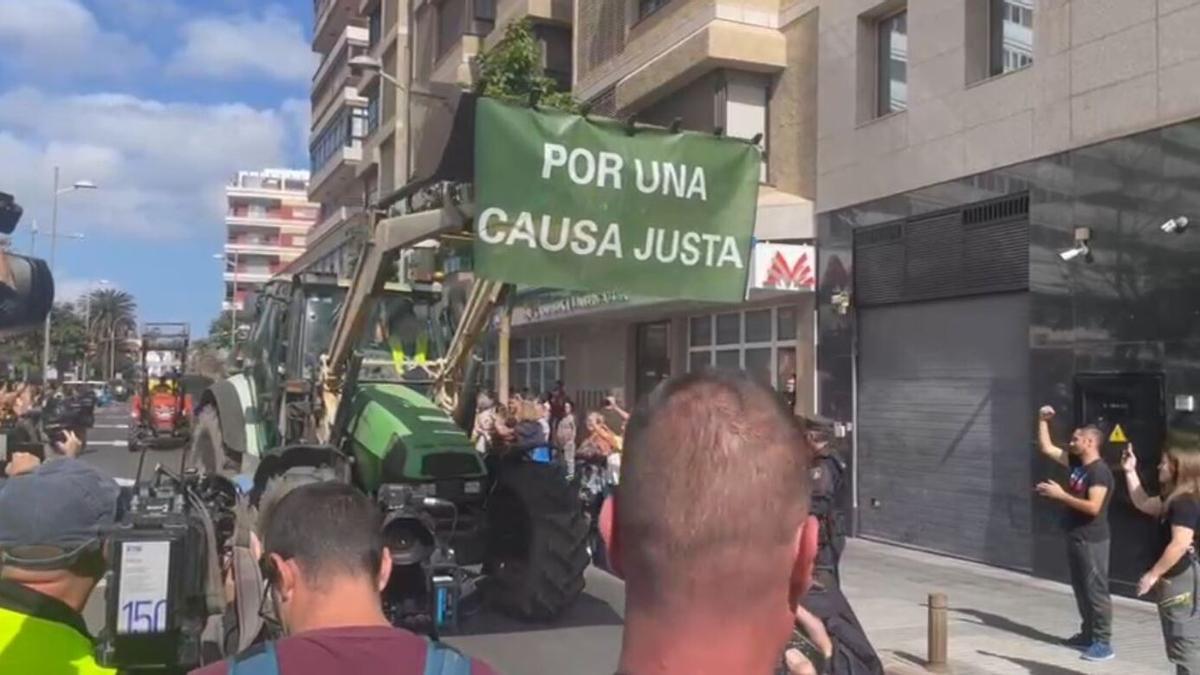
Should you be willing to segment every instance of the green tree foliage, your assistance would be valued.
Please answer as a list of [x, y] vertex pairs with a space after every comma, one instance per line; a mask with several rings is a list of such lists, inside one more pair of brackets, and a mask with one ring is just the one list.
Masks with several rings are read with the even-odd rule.
[[90, 317], [88, 334], [96, 354], [90, 361], [93, 367], [99, 369], [93, 376], [112, 377], [115, 373], [128, 371], [134, 358], [128, 347], [129, 341], [137, 333], [136, 302], [132, 295], [125, 291], [105, 288], [93, 291], [90, 295]]
[[[211, 322], [208, 330], [207, 343], [215, 349], [226, 350], [233, 348], [233, 319], [232, 312], [225, 310]], [[253, 325], [256, 319], [255, 312], [251, 311], [238, 311], [237, 316], [237, 323], [241, 330], [237, 340], [240, 344], [247, 336], [249, 327]]]
[[[83, 360], [87, 347], [87, 341], [83, 317], [77, 306], [70, 303], [58, 303], [53, 306], [51, 317], [50, 363], [61, 375], [70, 372]], [[21, 334], [0, 339], [0, 361], [6, 364], [18, 378], [27, 374], [32, 377], [40, 376], [42, 367], [43, 345], [43, 329], [33, 329]]]
[[509, 23], [503, 38], [491, 49], [478, 56], [479, 76], [476, 89], [479, 94], [524, 105], [532, 98], [537, 99], [538, 105], [576, 113], [581, 108], [569, 92], [560, 91], [555, 80], [545, 75], [542, 65], [542, 46], [536, 38], [527, 19]]

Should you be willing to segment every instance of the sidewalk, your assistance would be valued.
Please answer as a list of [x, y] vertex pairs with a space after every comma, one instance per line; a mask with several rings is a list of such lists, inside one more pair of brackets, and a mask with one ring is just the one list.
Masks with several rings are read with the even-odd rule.
[[1088, 674], [1157, 675], [1171, 671], [1165, 657], [1157, 611], [1152, 604], [1114, 596], [1114, 647], [1116, 659], [1106, 663], [1091, 663], [1080, 659], [1077, 651], [1057, 644], [1058, 640], [1077, 631], [1079, 620], [1070, 586], [1017, 573], [857, 539], [849, 541], [842, 563], [843, 587], [871, 640], [893, 674], [921, 673], [926, 653], [927, 595], [932, 592], [946, 592], [949, 603], [949, 672], [958, 675], [1065, 675]]

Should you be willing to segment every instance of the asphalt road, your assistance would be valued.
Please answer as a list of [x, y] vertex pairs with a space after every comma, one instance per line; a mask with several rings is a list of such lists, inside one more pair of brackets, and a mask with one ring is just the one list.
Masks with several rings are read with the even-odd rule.
[[[568, 613], [552, 624], [532, 624], [514, 621], [486, 610], [465, 618], [460, 634], [447, 637], [447, 641], [473, 656], [483, 659], [506, 675], [569, 673], [573, 675], [612, 675], [616, 669], [624, 604], [623, 583], [605, 572], [592, 568], [587, 571], [585, 594]], [[89, 432], [87, 448], [80, 457], [114, 478], [131, 479], [136, 477], [139, 455], [129, 452], [127, 444], [129, 409], [124, 403], [97, 409], [95, 427]], [[143, 476], [150, 476], [157, 463], [177, 469], [182, 458], [182, 449], [147, 451]], [[103, 588], [99, 588], [83, 614], [94, 635], [103, 624]]]

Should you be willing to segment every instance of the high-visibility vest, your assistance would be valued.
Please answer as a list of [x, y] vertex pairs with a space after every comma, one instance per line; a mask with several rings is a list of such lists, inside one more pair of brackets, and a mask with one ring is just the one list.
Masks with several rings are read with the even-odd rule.
[[45, 675], [116, 675], [117, 670], [102, 667], [95, 661], [92, 642], [88, 637], [72, 626], [60, 622], [27, 615], [5, 607], [0, 608], [0, 672]]
[[[389, 342], [394, 366], [399, 374], [403, 375], [405, 371], [405, 367], [408, 357], [405, 351], [404, 341], [393, 337], [389, 337]], [[414, 363], [421, 366], [427, 362], [428, 354], [428, 336], [422, 333], [417, 337], [413, 359]]]

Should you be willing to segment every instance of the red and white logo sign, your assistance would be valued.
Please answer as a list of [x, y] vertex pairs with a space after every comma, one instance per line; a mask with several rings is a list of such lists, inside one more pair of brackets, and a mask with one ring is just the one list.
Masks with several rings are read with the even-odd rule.
[[756, 289], [802, 291], [814, 291], [816, 284], [816, 261], [814, 248], [810, 245], [756, 243], [754, 250], [754, 267], [751, 287]]

